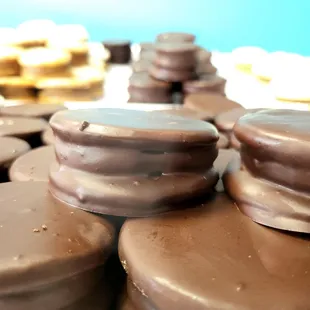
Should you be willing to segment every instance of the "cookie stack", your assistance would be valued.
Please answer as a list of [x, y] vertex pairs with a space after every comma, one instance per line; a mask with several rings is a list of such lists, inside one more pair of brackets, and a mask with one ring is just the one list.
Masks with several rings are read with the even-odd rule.
[[[103, 94], [104, 70], [102, 66], [93, 67], [91, 64], [88, 42], [88, 34], [84, 27], [80, 25], [56, 25], [52, 21], [44, 20], [36, 20], [22, 23], [17, 29], [9, 28], [0, 28], [0, 32], [3, 36], [0, 41], [0, 93], [6, 100], [15, 101], [11, 103], [25, 103], [29, 102], [50, 103], [60, 104], [69, 101], [92, 101], [102, 98]], [[83, 74], [79, 74], [82, 70]]]
[[[163, 33], [158, 35], [155, 44], [145, 43], [141, 43], [139, 59], [133, 63], [132, 67], [134, 76], [143, 72], [147, 72], [152, 79], [162, 81], [170, 84], [170, 98], [169, 102], [182, 103], [183, 99], [183, 94], [206, 92], [212, 92], [221, 94], [225, 94], [225, 88], [226, 80], [216, 75], [217, 69], [211, 64], [211, 53], [204, 49], [198, 47], [194, 45], [195, 35], [184, 33]], [[147, 101], [142, 101], [135, 97], [129, 99], [132, 102], [153, 102], [166, 103], [166, 100], [154, 101], [159, 99], [150, 95]], [[132, 97], [131, 84], [129, 81], [129, 95]], [[143, 89], [144, 92], [149, 90]]]

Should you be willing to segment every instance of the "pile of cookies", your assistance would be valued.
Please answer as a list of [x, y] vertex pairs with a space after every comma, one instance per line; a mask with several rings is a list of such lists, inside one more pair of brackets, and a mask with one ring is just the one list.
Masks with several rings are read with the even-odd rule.
[[305, 57], [301, 55], [282, 51], [268, 52], [261, 48], [260, 47], [239, 47], [232, 51], [232, 62], [238, 70], [252, 75], [259, 81], [268, 85], [268, 90], [275, 99], [282, 101], [306, 103], [310, 103], [310, 94], [307, 82], [309, 78], [310, 64], [309, 57]]
[[101, 64], [94, 66], [91, 61], [90, 52], [88, 41], [88, 34], [85, 28], [80, 25], [57, 25], [48, 20], [33, 20], [22, 24], [15, 29], [11, 28], [0, 28], [0, 93], [5, 99], [20, 102], [31, 102], [60, 104], [69, 101], [89, 101], [100, 99], [103, 95], [103, 86], [105, 70], [103, 59]]
[[179, 103], [183, 101], [183, 95], [194, 93], [207, 92], [212, 92], [224, 95], [226, 80], [216, 74], [217, 70], [211, 63], [211, 52], [199, 47], [194, 44], [195, 36], [187, 33], [163, 33], [158, 35], [154, 44], [148, 43], [141, 43], [139, 58], [132, 65], [133, 73], [129, 83], [128, 89], [131, 102], [160, 103], [171, 103], [175, 102]]
[[[27, 105], [2, 108], [0, 120], [0, 177], [8, 170], [11, 182], [0, 184], [0, 242], [4, 251], [0, 251], [2, 288], [0, 308], [19, 310], [96, 310], [237, 309], [254, 310], [278, 308], [283, 309], [309, 309], [310, 261], [310, 250], [307, 170], [310, 133], [309, 121], [310, 112], [266, 110], [262, 111], [230, 110], [238, 104], [231, 102], [218, 102], [222, 114], [207, 113], [203, 100], [187, 104], [188, 117], [157, 111], [150, 112], [116, 109], [63, 110], [51, 116], [50, 123], [52, 132], [45, 132], [49, 146], [30, 150], [31, 137], [48, 128], [45, 120], [61, 106], [44, 105]], [[232, 135], [232, 125], [237, 120], [233, 133], [241, 144], [241, 151], [218, 149], [219, 134], [215, 126], [198, 118], [212, 121], [224, 132]], [[223, 96], [208, 94], [217, 98], [227, 99]]]

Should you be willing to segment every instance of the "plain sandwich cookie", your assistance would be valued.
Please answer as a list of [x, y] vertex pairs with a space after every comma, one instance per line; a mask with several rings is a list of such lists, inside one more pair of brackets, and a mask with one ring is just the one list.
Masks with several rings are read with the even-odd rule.
[[309, 112], [288, 110], [266, 110], [247, 115], [241, 118], [234, 127], [234, 132], [241, 144], [240, 157], [233, 161], [229, 166], [224, 178], [225, 188], [236, 202], [240, 210], [254, 221], [267, 226], [292, 231], [310, 233], [309, 185], [308, 178], [310, 174], [309, 170], [310, 136]]
[[179, 201], [183, 201], [184, 206], [210, 194], [218, 179], [217, 173], [212, 166], [218, 152], [216, 148], [218, 134], [214, 126], [208, 123], [184, 118], [161, 113], [114, 109], [97, 109], [89, 110], [62, 111], [55, 114], [52, 118], [50, 123], [56, 139], [55, 146], [57, 161], [51, 168], [50, 177], [50, 189], [54, 196], [67, 203], [86, 210], [106, 214], [124, 216], [146, 216], [173, 210], [177, 206]]

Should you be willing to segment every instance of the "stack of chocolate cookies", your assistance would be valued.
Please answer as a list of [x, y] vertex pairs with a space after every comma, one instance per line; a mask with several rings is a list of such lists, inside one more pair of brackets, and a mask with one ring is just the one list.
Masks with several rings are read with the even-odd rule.
[[[153, 45], [149, 43], [141, 43], [139, 59], [132, 63], [133, 77], [142, 72], [149, 75], [151, 79], [164, 82], [170, 84], [170, 98], [168, 102], [173, 103], [183, 103], [183, 94], [206, 92], [211, 92], [225, 95], [225, 90], [226, 80], [216, 75], [217, 69], [211, 64], [211, 53], [203, 48], [198, 47], [194, 44], [195, 36], [191, 34], [183, 33], [163, 33], [158, 35], [156, 41]], [[167, 100], [155, 101], [159, 99], [150, 94], [147, 101], [137, 98], [132, 93], [132, 85], [129, 81], [129, 93], [131, 102], [150, 102], [166, 103]], [[149, 91], [146, 87], [143, 92]]]
[[[308, 213], [307, 157], [310, 138], [308, 120], [310, 112], [284, 111], [255, 111], [240, 118], [233, 131], [241, 144], [240, 154], [233, 150], [216, 150], [219, 136], [215, 126], [197, 119], [159, 112], [148, 112], [112, 109], [90, 110], [59, 111], [51, 119], [51, 127], [55, 135], [53, 145], [28, 152], [29, 146], [19, 141], [7, 141], [7, 164], [11, 163], [13, 155], [20, 158], [13, 163], [10, 173], [18, 182], [0, 184], [0, 227], [3, 231], [1, 259], [4, 263], [0, 274], [3, 280], [0, 308], [11, 310], [64, 310], [217, 309], [237, 309], [254, 310], [278, 308], [283, 309], [310, 309], [308, 290], [310, 283], [310, 246]], [[35, 179], [45, 169], [44, 178]], [[224, 174], [224, 186], [218, 180]], [[22, 178], [32, 173], [32, 178]], [[236, 201], [231, 201], [225, 191]]]

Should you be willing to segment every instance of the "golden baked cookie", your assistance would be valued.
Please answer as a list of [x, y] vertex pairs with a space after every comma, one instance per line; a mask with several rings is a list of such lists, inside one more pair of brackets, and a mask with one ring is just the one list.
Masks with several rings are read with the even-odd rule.
[[56, 49], [59, 49], [64, 50], [70, 53], [72, 58], [72, 63], [71, 61], [72, 66], [83, 66], [88, 64], [89, 62], [89, 48], [87, 43], [76, 41], [78, 42], [73, 41], [57, 40], [50, 40], [48, 43], [48, 47]]
[[22, 77], [17, 76], [13, 76], [11, 77], [0, 77], [0, 94], [6, 99], [11, 100], [15, 100], [36, 101], [36, 91], [34, 83], [32, 80], [29, 80]]
[[17, 48], [8, 46], [0, 46], [0, 76], [10, 76], [19, 75], [20, 71], [20, 66], [18, 62], [18, 59], [21, 52], [21, 50]]
[[39, 90], [39, 102], [47, 104], [62, 104], [66, 102], [79, 101], [92, 101], [98, 99], [97, 95], [92, 90], [91, 83], [87, 80], [72, 78], [55, 78], [51, 79], [40, 80], [36, 85]]
[[45, 47], [49, 37], [54, 31], [56, 25], [53, 21], [49, 20], [41, 19], [36, 20], [32, 20], [26, 21], [20, 24], [16, 29], [17, 33], [17, 45], [24, 48]]
[[36, 48], [28, 50], [21, 53], [19, 60], [19, 62], [22, 68], [22, 75], [26, 78], [35, 80], [48, 77], [65, 77], [70, 76], [71, 56], [69, 53], [63, 50], [46, 48]]

